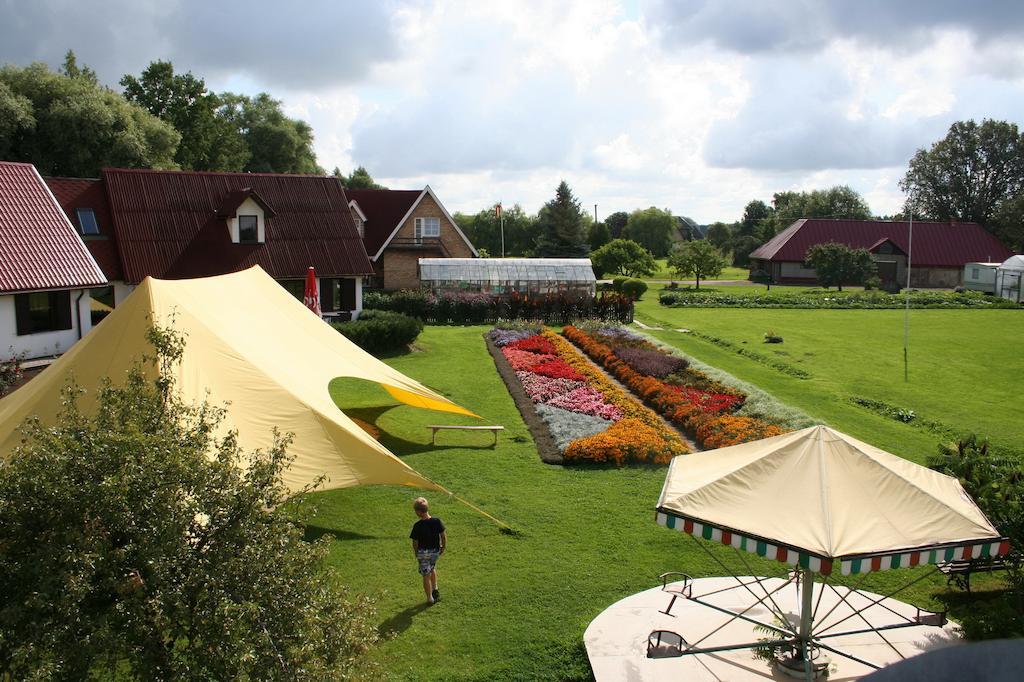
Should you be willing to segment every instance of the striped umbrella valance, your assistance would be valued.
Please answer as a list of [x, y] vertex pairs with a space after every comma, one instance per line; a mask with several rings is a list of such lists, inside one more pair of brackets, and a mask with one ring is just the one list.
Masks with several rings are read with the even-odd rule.
[[841, 557], [824, 557], [766, 539], [747, 536], [730, 529], [721, 528], [707, 523], [669, 513], [659, 509], [655, 517], [660, 525], [770, 559], [797, 566], [825, 575], [831, 575], [838, 564], [841, 575], [850, 575], [899, 568], [1006, 555], [1009, 551], [1009, 541], [1004, 538], [969, 541], [963, 543], [872, 554]]

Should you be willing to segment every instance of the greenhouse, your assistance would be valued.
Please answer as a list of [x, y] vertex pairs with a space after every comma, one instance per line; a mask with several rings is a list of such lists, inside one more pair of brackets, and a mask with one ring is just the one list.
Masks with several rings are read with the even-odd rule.
[[437, 293], [453, 291], [478, 292], [493, 294], [530, 294], [571, 293], [594, 296], [596, 287], [596, 280], [590, 259], [526, 258], [421, 258], [419, 262], [421, 287]]

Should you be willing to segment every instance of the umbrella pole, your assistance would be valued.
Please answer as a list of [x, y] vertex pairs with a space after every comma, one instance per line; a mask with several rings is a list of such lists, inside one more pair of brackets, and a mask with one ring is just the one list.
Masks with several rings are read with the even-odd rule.
[[802, 656], [804, 660], [804, 671], [808, 682], [814, 680], [813, 665], [811, 649], [811, 641], [813, 626], [813, 589], [814, 581], [813, 572], [808, 569], [803, 569], [801, 585], [801, 617], [799, 635]]

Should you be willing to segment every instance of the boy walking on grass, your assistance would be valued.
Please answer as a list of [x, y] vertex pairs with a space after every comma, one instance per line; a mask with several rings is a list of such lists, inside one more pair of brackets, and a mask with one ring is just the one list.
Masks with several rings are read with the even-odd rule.
[[418, 562], [418, 569], [423, 581], [423, 586], [429, 605], [439, 601], [440, 595], [437, 586], [436, 561], [445, 550], [447, 542], [444, 523], [439, 518], [430, 516], [427, 499], [420, 497], [413, 502], [413, 509], [420, 520], [413, 525], [410, 536], [414, 553]]

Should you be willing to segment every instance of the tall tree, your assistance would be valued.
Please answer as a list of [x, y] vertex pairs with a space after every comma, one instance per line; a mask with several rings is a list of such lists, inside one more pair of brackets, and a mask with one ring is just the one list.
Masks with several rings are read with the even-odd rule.
[[243, 137], [247, 145], [250, 157], [243, 170], [254, 172], [326, 174], [318, 164], [312, 147], [313, 131], [307, 122], [287, 117], [283, 112], [281, 102], [264, 92], [252, 97], [230, 93], [221, 93], [218, 115], [223, 116]]
[[250, 157], [250, 151], [241, 133], [225, 117], [218, 116], [219, 98], [207, 90], [204, 81], [190, 73], [176, 74], [170, 61], [154, 61], [138, 77], [126, 75], [120, 80], [126, 99], [143, 107], [151, 113], [174, 126], [182, 138], [175, 155], [176, 163], [184, 169], [222, 171], [242, 171]]
[[629, 214], [622, 211], [610, 213], [604, 221], [608, 227], [613, 239], [617, 239], [623, 237], [623, 232], [628, 222]]
[[723, 222], [716, 222], [709, 225], [705, 238], [708, 241], [721, 251], [728, 251], [731, 247], [733, 227]]
[[624, 275], [630, 277], [651, 276], [656, 270], [656, 263], [652, 254], [636, 242], [626, 239], [615, 239], [602, 246], [591, 254], [591, 261], [598, 276], [602, 277], [612, 274]]
[[765, 229], [771, 229], [771, 236], [788, 227], [797, 220], [803, 218], [841, 218], [863, 220], [872, 219], [872, 214], [868, 205], [860, 194], [847, 185], [838, 185], [827, 189], [804, 192], [796, 192], [790, 191], [778, 192], [773, 195], [773, 213], [765, 222]]
[[540, 233], [537, 245], [537, 254], [542, 257], [556, 257], [579, 258], [585, 257], [589, 251], [584, 219], [579, 202], [573, 195], [567, 183], [563, 179], [556, 190], [556, 196], [542, 207], [538, 215]]
[[971, 120], [954, 122], [945, 137], [932, 145], [929, 150], [919, 149], [909, 163], [909, 168], [899, 186], [911, 195], [913, 204], [932, 217], [943, 220], [953, 218], [981, 223], [991, 230], [990, 222], [1002, 202], [1021, 194], [1024, 189], [1024, 138], [1014, 123], [984, 119], [980, 125]]
[[676, 227], [676, 222], [671, 211], [652, 207], [642, 210], [637, 210], [630, 214], [628, 222], [624, 232], [624, 237], [637, 242], [649, 251], [656, 257], [663, 257], [667, 255], [672, 243], [672, 234]]
[[[505, 255], [527, 257], [535, 255], [538, 232], [536, 220], [528, 214], [517, 204], [510, 208], [503, 207], [504, 227]], [[494, 206], [471, 215], [457, 212], [454, 217], [459, 227], [477, 249], [483, 248], [495, 257], [502, 253], [501, 232], [501, 225]]]
[[83, 79], [95, 85], [98, 85], [98, 79], [94, 70], [85, 65], [79, 66], [74, 51], [69, 49], [65, 55], [65, 59], [59, 72], [71, 78]]
[[770, 230], [769, 222], [772, 217], [773, 209], [763, 201], [759, 200], [752, 200], [746, 206], [744, 210], [743, 216], [739, 224], [739, 233], [743, 235], [750, 235], [767, 239], [774, 235], [764, 234]]
[[174, 154], [181, 137], [171, 125], [154, 116], [140, 106], [127, 102], [121, 95], [97, 84], [91, 71], [69, 59], [64, 66], [69, 75], [51, 72], [45, 64], [36, 63], [24, 68], [5, 66], [0, 71], [0, 147], [5, 159], [34, 163], [42, 174], [84, 177], [95, 177], [104, 166], [174, 168]]
[[375, 182], [365, 167], [360, 165], [356, 168], [346, 177], [336, 166], [333, 172], [333, 176], [338, 178], [346, 189], [386, 189], [388, 188]]
[[699, 240], [676, 244], [669, 255], [668, 264], [680, 278], [691, 276], [696, 280], [696, 289], [699, 289], [701, 279], [718, 276], [728, 263], [726, 257], [707, 240]]
[[595, 251], [611, 241], [612, 237], [609, 229], [605, 223], [601, 222], [595, 222], [590, 225], [588, 232], [588, 241], [591, 251]]

